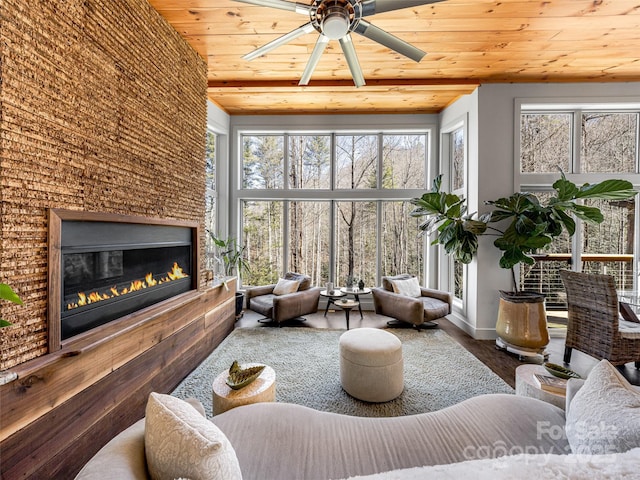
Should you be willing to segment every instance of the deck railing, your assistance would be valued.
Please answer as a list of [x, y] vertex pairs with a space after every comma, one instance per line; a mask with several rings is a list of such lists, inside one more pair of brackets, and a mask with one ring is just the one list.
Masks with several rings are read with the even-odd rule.
[[[563, 284], [558, 273], [562, 269], [571, 268], [572, 256], [568, 253], [552, 253], [532, 255], [536, 262], [533, 266], [527, 266], [521, 269], [520, 284], [521, 289], [542, 292], [546, 297], [546, 309], [551, 310], [566, 310], [566, 296]], [[581, 258], [582, 266], [581, 271], [588, 273], [596, 273], [614, 275], [616, 282], [617, 288], [623, 290], [633, 290], [633, 254], [583, 254]]]

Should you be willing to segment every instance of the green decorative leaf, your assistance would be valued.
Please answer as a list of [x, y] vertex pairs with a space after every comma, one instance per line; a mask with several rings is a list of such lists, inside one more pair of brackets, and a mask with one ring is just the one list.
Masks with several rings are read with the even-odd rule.
[[23, 303], [19, 296], [17, 295], [9, 285], [0, 282], [0, 299], [8, 300], [16, 304], [23, 305]]
[[520, 263], [525, 263], [530, 265], [535, 263], [534, 259], [526, 255], [518, 248], [513, 247], [505, 250], [499, 262], [500, 268], [511, 269], [516, 265]]
[[529, 248], [532, 252], [539, 249], [543, 248], [552, 243], [552, 239], [547, 236], [532, 236], [527, 238], [523, 245], [525, 247]]
[[564, 226], [570, 236], [574, 235], [576, 227], [575, 222], [571, 217], [561, 210], [557, 209], [559, 210], [554, 210], [554, 214], [558, 217]]
[[564, 177], [554, 182], [553, 187], [558, 193], [558, 200], [563, 201], [571, 200], [575, 198], [579, 191], [578, 187], [573, 183], [565, 179], [563, 174]]
[[514, 214], [512, 212], [501, 210], [495, 210], [487, 214], [486, 214], [488, 218], [487, 222], [497, 222], [513, 217]]
[[486, 204], [493, 205], [499, 209], [514, 213], [521, 213], [532, 210], [539, 206], [539, 201], [536, 196], [529, 193], [523, 193], [517, 192], [509, 197], [499, 199], [495, 201], [487, 201]]
[[444, 213], [443, 202], [442, 198], [445, 194], [437, 193], [425, 193], [419, 199], [415, 199], [411, 202], [418, 207], [418, 208], [413, 211], [418, 216], [428, 214], [426, 215], [433, 214]]
[[463, 223], [464, 230], [475, 235], [479, 235], [484, 234], [487, 228], [486, 222], [480, 220], [476, 220], [466, 219]]
[[616, 200], [625, 199], [634, 196], [637, 192], [633, 189], [633, 185], [629, 181], [617, 179], [613, 179], [609, 180], [605, 180], [596, 184], [586, 184], [582, 186], [576, 196], [576, 198], [582, 198]]
[[595, 224], [602, 223], [604, 219], [602, 212], [596, 207], [591, 207], [583, 205], [575, 205], [571, 210], [575, 216], [587, 222]]
[[514, 225], [517, 232], [521, 235], [535, 234], [539, 232], [541, 228], [544, 229], [547, 225], [541, 225], [537, 224], [527, 217], [523, 215], [519, 215], [515, 220], [515, 224]]

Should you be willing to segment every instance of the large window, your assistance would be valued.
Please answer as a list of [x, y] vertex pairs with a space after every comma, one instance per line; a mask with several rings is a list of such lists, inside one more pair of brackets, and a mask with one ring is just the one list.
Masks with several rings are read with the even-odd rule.
[[[467, 197], [467, 177], [466, 120], [462, 118], [444, 127], [441, 133], [441, 148], [442, 164], [441, 169], [443, 176], [443, 189], [462, 197]], [[467, 272], [467, 266], [450, 256], [444, 254], [444, 250], [441, 250], [441, 277], [446, 285], [446, 289], [453, 292], [456, 308], [465, 310], [465, 279]]]
[[297, 135], [289, 137], [289, 188], [304, 189], [329, 189], [331, 177], [331, 138], [327, 135]]
[[283, 251], [284, 201], [242, 201], [242, 213], [244, 220], [242, 241], [246, 249], [246, 255], [251, 271], [248, 278], [242, 278], [246, 282], [255, 285], [275, 283], [278, 279], [283, 265]]
[[569, 171], [572, 158], [572, 114], [559, 112], [555, 113], [525, 113], [521, 114], [520, 131], [521, 153], [521, 172], [558, 172], [558, 167], [565, 171]]
[[633, 173], [637, 172], [638, 139], [638, 113], [623, 113], [590, 112], [581, 114], [581, 157], [584, 172], [620, 172]]
[[399, 272], [422, 272], [425, 266], [423, 253], [424, 245], [423, 237], [419, 236], [421, 219], [409, 216], [414, 207], [408, 201], [389, 201], [382, 203], [382, 210], [380, 219], [382, 232], [381, 251], [381, 275], [393, 275]]
[[336, 188], [341, 189], [375, 189], [377, 186], [377, 163], [378, 153], [377, 136], [373, 135], [336, 135]]
[[274, 189], [283, 188], [284, 184], [284, 152], [283, 137], [272, 135], [264, 135], [260, 136], [244, 136], [242, 144], [243, 150], [243, 187], [249, 189]]
[[373, 285], [376, 281], [376, 263], [371, 260], [376, 258], [377, 238], [377, 221], [376, 202], [352, 201], [340, 201], [335, 203], [336, 213], [335, 218], [336, 258], [335, 280], [341, 285], [345, 284], [348, 276], [358, 280], [363, 279], [366, 285]]
[[[465, 166], [465, 141], [464, 128], [461, 126], [452, 131], [449, 136], [450, 146], [451, 177], [452, 187], [452, 192], [466, 197]], [[465, 265], [456, 260], [452, 260], [453, 264], [453, 285], [454, 297], [464, 301], [464, 289]]]
[[217, 200], [216, 167], [216, 142], [217, 138], [215, 133], [208, 130], [206, 136], [205, 165], [205, 248], [206, 268], [211, 271], [216, 271], [215, 258], [215, 248], [209, 232], [215, 234], [217, 231], [217, 214], [216, 216]]
[[289, 256], [288, 269], [297, 272], [304, 272], [312, 278], [314, 285], [323, 285], [329, 280], [330, 214], [331, 203], [327, 201], [293, 201], [288, 203], [289, 207], [289, 220], [290, 224], [288, 240], [289, 244]]
[[251, 272], [242, 278], [243, 285], [256, 285], [274, 282], [284, 271], [298, 271], [311, 276], [313, 285], [324, 285], [328, 280], [343, 286], [349, 276], [370, 286], [378, 284], [381, 276], [408, 272], [424, 278], [424, 240], [418, 237], [418, 220], [410, 217], [411, 206], [407, 200], [423, 194], [427, 185], [429, 132], [336, 132], [240, 133], [241, 152], [240, 187], [237, 194], [240, 210], [240, 227], [251, 265]]
[[[606, 178], [626, 178], [637, 186], [640, 172], [638, 163], [639, 127], [638, 118], [640, 114], [637, 110], [618, 111], [564, 106], [560, 109], [539, 109], [534, 105], [523, 105], [521, 111], [520, 134], [520, 182], [525, 190], [533, 192], [540, 196], [548, 195], [552, 181], [559, 175], [558, 166], [576, 183], [594, 183]], [[535, 266], [522, 268], [520, 278], [521, 288], [542, 291], [547, 295], [547, 306], [551, 308], [564, 308], [564, 290], [557, 272], [563, 268], [571, 268], [592, 273], [607, 273], [615, 276], [618, 288], [625, 289], [637, 288], [634, 272], [634, 254], [637, 250], [635, 230], [636, 202], [632, 201], [591, 201], [589, 205], [595, 205], [603, 212], [605, 220], [599, 225], [579, 224], [573, 243], [567, 236], [553, 243], [550, 248], [537, 255]]]

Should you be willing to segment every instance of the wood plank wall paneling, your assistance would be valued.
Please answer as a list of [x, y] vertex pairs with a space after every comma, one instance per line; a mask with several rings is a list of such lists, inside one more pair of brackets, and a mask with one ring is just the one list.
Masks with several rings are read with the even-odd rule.
[[2, 78], [0, 129], [0, 281], [11, 284], [26, 303], [21, 307], [1, 302], [0, 314], [14, 323], [0, 331], [0, 368], [25, 376], [0, 387], [0, 477], [4, 480], [23, 478], [72, 478], [86, 460], [117, 433], [142, 416], [149, 391], [170, 392], [234, 327], [235, 281], [229, 291], [205, 286], [204, 263], [200, 262], [198, 289], [147, 309], [148, 321], [134, 315], [123, 332], [102, 332], [103, 338], [88, 333], [72, 349], [47, 352], [48, 335], [60, 335], [47, 327], [48, 251], [48, 213], [51, 208], [196, 222], [200, 227], [199, 258], [204, 259], [204, 213], [207, 64], [145, 0], [41, 0], [36, 8], [22, 0], [3, 0], [0, 15], [0, 74]]
[[0, 370], [4, 370], [47, 353], [47, 211], [56, 208], [197, 221], [203, 223], [207, 79], [205, 62], [145, 0], [68, 0], [41, 0], [36, 8], [22, 0], [3, 0], [1, 30], [2, 115], [0, 119], [0, 172], [2, 232], [0, 239], [0, 281], [11, 284], [25, 301], [23, 308], [2, 301], [1, 314], [15, 325], [0, 332]]
[[[169, 392], [213, 350], [232, 330], [235, 322], [235, 282], [230, 282], [231, 287], [228, 291], [220, 286], [196, 295], [178, 305], [166, 307], [157, 317], [158, 323], [165, 325], [165, 331], [159, 334], [162, 340], [106, 375], [98, 376], [92, 385], [57, 406], [5, 439], [0, 445], [2, 452], [2, 478], [6, 480], [21, 478], [73, 478], [88, 459], [112, 437], [143, 416], [147, 398], [151, 391]], [[64, 380], [52, 381], [34, 372], [48, 387], [43, 391], [22, 388], [19, 381], [14, 382], [10, 400], [3, 399], [3, 408], [10, 410], [19, 409], [22, 403], [33, 402], [33, 397], [51, 397], [49, 391], [59, 390], [65, 386]], [[114, 349], [118, 346], [132, 346], [138, 336], [124, 330], [121, 335], [112, 337], [102, 345], [96, 345], [77, 356], [86, 356], [89, 350]], [[172, 330], [171, 319], [177, 317], [190, 317], [191, 321], [176, 331]]]

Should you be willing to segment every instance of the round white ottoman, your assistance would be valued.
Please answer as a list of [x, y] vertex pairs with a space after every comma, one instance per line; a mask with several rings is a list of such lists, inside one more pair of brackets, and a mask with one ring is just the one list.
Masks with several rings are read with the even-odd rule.
[[369, 402], [386, 402], [394, 399], [402, 393], [404, 387], [402, 345], [400, 340], [393, 334], [384, 330], [373, 328], [361, 328], [348, 331], [341, 335], [339, 342], [340, 350], [340, 376], [342, 388], [350, 395], [358, 399]]

